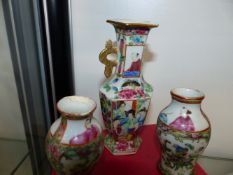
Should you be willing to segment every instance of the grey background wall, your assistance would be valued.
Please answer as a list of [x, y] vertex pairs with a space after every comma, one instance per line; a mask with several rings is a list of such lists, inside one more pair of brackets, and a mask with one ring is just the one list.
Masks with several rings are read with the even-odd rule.
[[155, 0], [146, 0], [142, 1], [128, 0], [120, 0], [116, 1], [110, 0], [95, 1], [87, 0], [71, 0], [72, 18], [72, 29], [74, 62], [76, 93], [80, 95], [90, 96], [98, 102], [98, 107], [95, 115], [101, 120], [98, 90], [104, 79], [104, 67], [98, 60], [98, 54], [104, 47], [106, 40], [110, 39], [115, 40], [115, 32], [112, 26], [106, 23], [106, 19], [113, 18], [147, 20], [160, 24], [160, 27], [151, 31], [148, 38], [148, 44], [144, 56], [144, 78], [154, 86], [154, 94], [146, 124], [151, 124], [155, 123], [160, 110], [164, 108], [170, 101], [170, 89], [176, 87], [187, 87], [199, 89], [205, 93], [206, 97], [203, 103], [203, 109], [209, 117], [212, 124], [212, 137], [209, 145], [205, 153], [206, 155], [213, 156], [233, 158], [233, 126], [232, 128], [233, 119], [232, 110], [233, 104], [233, 0], [197, 0], [193, 1], [189, 0]]
[[0, 1], [0, 138], [12, 139], [21, 140], [25, 140], [25, 136], [23, 124], [21, 111], [20, 109], [18, 97], [15, 80], [10, 53], [4, 19], [2, 5], [2, 1]]

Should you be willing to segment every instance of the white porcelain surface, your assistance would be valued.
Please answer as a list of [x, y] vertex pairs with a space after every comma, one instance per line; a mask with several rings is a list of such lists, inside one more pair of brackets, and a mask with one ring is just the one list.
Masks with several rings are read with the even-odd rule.
[[187, 110], [191, 110], [193, 112], [189, 116], [191, 119], [194, 125], [195, 131], [200, 131], [205, 129], [209, 127], [209, 123], [208, 122], [203, 116], [203, 114], [201, 110], [200, 109], [200, 104], [186, 104], [172, 100], [171, 104], [161, 112], [164, 113], [168, 114], [167, 117], [167, 124], [169, 125], [174, 121], [180, 116], [186, 117], [186, 114]]
[[54, 134], [58, 128], [61, 122], [61, 118], [59, 118], [51, 125], [50, 130], [51, 134], [54, 135]]
[[85, 125], [86, 119], [82, 119], [84, 120], [67, 120], [67, 128], [65, 132], [61, 141], [61, 143], [65, 144], [69, 144], [69, 142], [71, 139], [72, 138], [84, 132], [85, 132], [86, 128]]
[[69, 96], [61, 99], [57, 104], [57, 106], [61, 113], [62, 112], [63, 112], [67, 114], [75, 116], [76, 115], [85, 115], [89, 113], [95, 109], [96, 105], [96, 103], [92, 100], [90, 98], [79, 96]]

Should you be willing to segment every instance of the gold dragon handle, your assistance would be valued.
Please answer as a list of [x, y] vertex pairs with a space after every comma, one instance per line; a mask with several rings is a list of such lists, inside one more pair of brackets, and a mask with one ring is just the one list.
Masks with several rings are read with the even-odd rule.
[[113, 54], [117, 54], [117, 48], [112, 46], [114, 45], [113, 44], [111, 40], [108, 40], [105, 45], [105, 49], [104, 49], [100, 52], [99, 57], [100, 62], [104, 64], [105, 66], [104, 75], [105, 73], [106, 78], [109, 78], [112, 74], [113, 67], [117, 66], [117, 62], [115, 58], [115, 60], [110, 60], [108, 59], [108, 55]]

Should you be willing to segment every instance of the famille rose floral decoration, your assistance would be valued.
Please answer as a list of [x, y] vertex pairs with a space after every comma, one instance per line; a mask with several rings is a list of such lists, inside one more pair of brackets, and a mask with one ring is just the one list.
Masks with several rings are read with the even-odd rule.
[[[112, 154], [117, 155], [133, 154], [136, 153], [141, 143], [141, 138], [137, 134], [138, 130], [142, 127], [148, 110], [153, 90], [150, 84], [147, 83], [143, 78], [141, 71], [142, 65], [143, 49], [145, 45], [147, 37], [151, 28], [158, 27], [157, 25], [146, 22], [142, 23], [132, 21], [120, 20], [107, 20], [107, 22], [112, 24], [115, 28], [117, 41], [116, 42], [117, 48], [113, 47], [111, 40], [106, 43], [106, 47], [99, 55], [100, 60], [105, 66], [105, 75], [107, 79], [102, 85], [99, 92], [103, 119], [108, 132], [108, 134], [105, 140], [105, 146]], [[117, 60], [113, 61], [108, 59], [107, 56], [113, 53], [117, 54]], [[111, 76], [113, 67], [115, 67], [115, 73]]]
[[68, 96], [60, 100], [57, 104], [58, 111], [61, 113], [61, 117], [54, 122], [51, 127], [47, 135], [46, 142], [46, 151], [48, 159], [50, 163], [58, 175], [79, 175], [88, 174], [102, 153], [104, 145], [103, 137], [102, 133], [102, 129], [100, 125], [97, 121], [92, 115], [96, 107], [96, 103], [92, 100], [90, 98], [78, 96]]
[[201, 108], [201, 103], [204, 98], [204, 94], [198, 90], [182, 88], [178, 88], [171, 90], [172, 101], [169, 106], [162, 110], [158, 118], [157, 123], [157, 133], [162, 147], [162, 151], [160, 167], [161, 171], [164, 175], [194, 175], [194, 167], [196, 163], [198, 157], [204, 150], [207, 146], [209, 142], [211, 132], [210, 123], [207, 117], [204, 113]]

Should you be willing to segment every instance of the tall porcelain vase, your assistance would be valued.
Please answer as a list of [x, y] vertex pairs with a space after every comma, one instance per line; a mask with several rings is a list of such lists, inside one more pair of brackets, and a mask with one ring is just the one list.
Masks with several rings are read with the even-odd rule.
[[161, 111], [157, 121], [157, 132], [162, 148], [162, 153], [160, 166], [161, 172], [165, 175], [194, 175], [194, 167], [196, 163], [198, 157], [204, 150], [207, 146], [209, 141], [211, 132], [210, 123], [207, 117], [204, 113], [201, 108], [201, 103], [204, 98], [204, 94], [198, 90], [183, 88], [177, 88], [172, 90], [171, 89], [172, 102], [165, 109]]
[[[111, 41], [108, 41], [105, 49], [101, 52], [99, 57], [101, 62], [106, 65], [105, 72], [107, 79], [102, 85], [99, 92], [103, 119], [108, 132], [108, 134], [105, 140], [105, 146], [113, 155], [123, 155], [136, 153], [141, 143], [141, 139], [137, 134], [138, 130], [142, 127], [148, 110], [152, 94], [152, 87], [144, 80], [141, 72], [143, 53], [143, 49], [145, 45], [147, 37], [151, 28], [158, 27], [157, 25], [146, 22], [145, 23], [121, 20], [106, 20], [115, 27], [117, 48], [114, 48]], [[109, 60], [107, 56], [112, 53], [117, 54], [117, 60], [113, 61]], [[116, 66], [114, 75], [112, 75], [112, 69]]]

